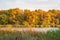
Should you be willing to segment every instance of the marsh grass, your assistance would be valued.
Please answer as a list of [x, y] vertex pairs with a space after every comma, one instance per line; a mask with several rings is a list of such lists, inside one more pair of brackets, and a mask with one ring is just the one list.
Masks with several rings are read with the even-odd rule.
[[54, 30], [56, 31], [51, 30], [50, 31], [44, 32], [38, 32], [26, 31], [19, 31], [21, 32], [17, 31], [19, 32], [15, 31], [14, 32], [8, 31], [0, 31], [0, 40], [60, 40], [60, 30]]

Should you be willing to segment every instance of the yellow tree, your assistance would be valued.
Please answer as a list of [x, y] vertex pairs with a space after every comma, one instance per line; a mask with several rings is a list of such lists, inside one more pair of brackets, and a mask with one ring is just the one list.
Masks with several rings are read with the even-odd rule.
[[44, 15], [43, 24], [41, 24], [47, 26], [45, 27], [50, 27], [51, 22], [50, 24], [51, 18], [51, 12], [48, 12]]

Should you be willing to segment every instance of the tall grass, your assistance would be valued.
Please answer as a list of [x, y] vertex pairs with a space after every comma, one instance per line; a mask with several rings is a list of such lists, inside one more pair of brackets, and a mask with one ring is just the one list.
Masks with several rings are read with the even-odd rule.
[[33, 31], [35, 32], [29, 31], [19, 31], [21, 32], [17, 31], [19, 32], [15, 31], [14, 32], [8, 31], [0, 31], [0, 40], [60, 40], [60, 30], [55, 30], [57, 31], [47, 31], [46, 33], [44, 32], [37, 32]]

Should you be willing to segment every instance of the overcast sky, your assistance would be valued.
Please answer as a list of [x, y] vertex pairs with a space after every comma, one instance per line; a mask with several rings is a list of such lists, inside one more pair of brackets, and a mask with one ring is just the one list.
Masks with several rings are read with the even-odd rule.
[[54, 9], [60, 9], [60, 0], [0, 0], [0, 9], [7, 9], [14, 8], [27, 9], [35, 10], [36, 9], [41, 9], [45, 10]]

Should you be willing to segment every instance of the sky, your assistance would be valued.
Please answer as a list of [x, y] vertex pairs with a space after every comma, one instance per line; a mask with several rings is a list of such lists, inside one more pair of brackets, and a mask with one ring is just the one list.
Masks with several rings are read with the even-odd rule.
[[30, 10], [41, 9], [45, 10], [54, 9], [59, 9], [60, 11], [60, 0], [0, 0], [0, 10], [5, 9], [15, 8], [26, 9], [32, 9]]

